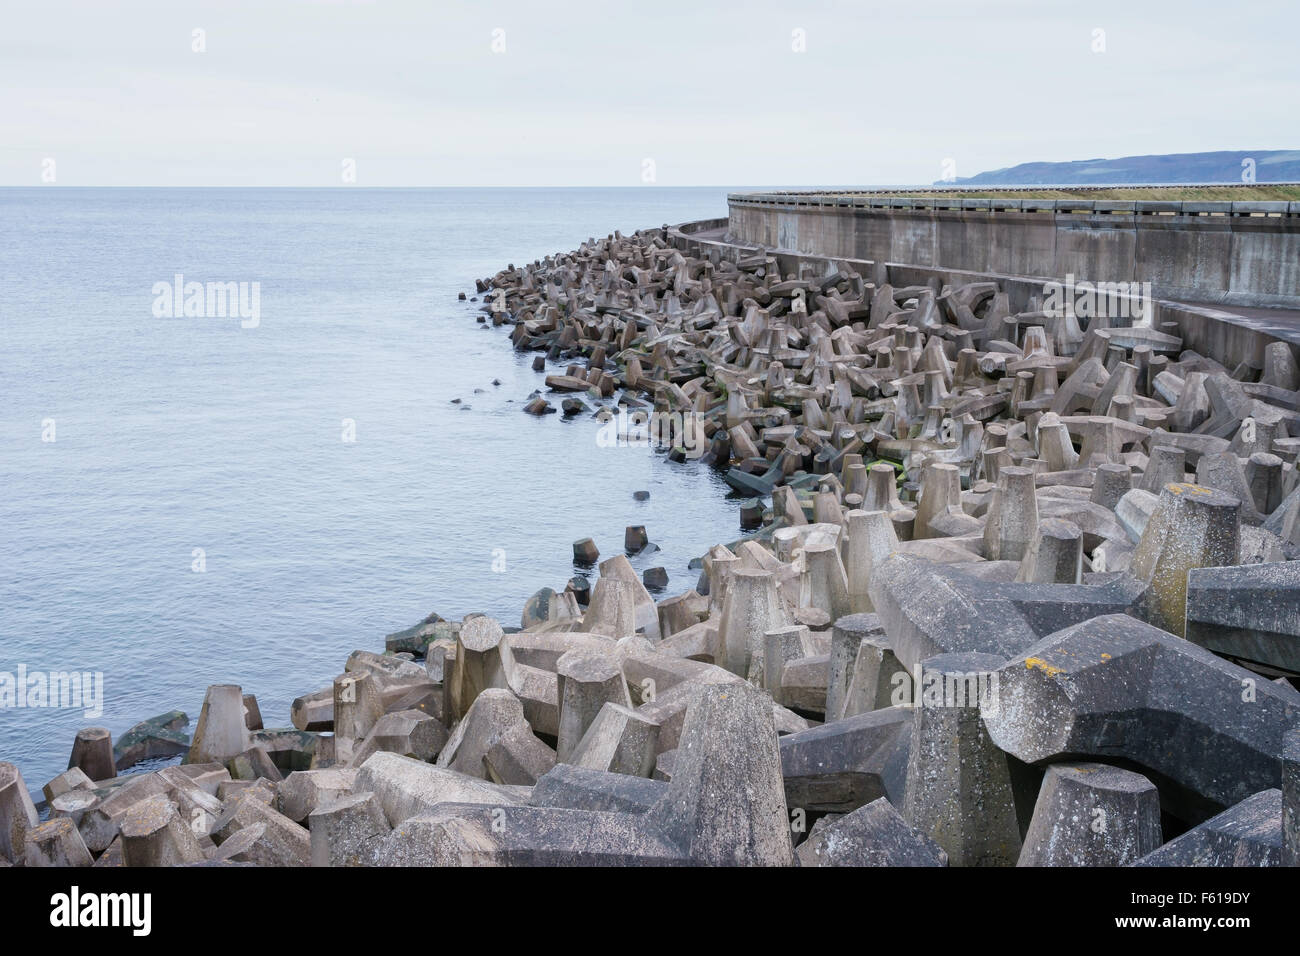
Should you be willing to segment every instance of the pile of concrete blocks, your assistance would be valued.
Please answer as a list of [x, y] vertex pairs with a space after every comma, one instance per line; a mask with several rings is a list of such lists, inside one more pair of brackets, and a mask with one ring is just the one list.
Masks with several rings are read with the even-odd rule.
[[[919, 836], [936, 842], [950, 865], [1133, 863], [1266, 792], [1286, 793], [1283, 737], [1300, 721], [1300, 489], [1300, 372], [1291, 346], [1274, 341], [1251, 363], [1231, 369], [1183, 347], [1176, 324], [1045, 311], [1040, 300], [1014, 315], [996, 282], [892, 287], [882, 264], [867, 277], [845, 268], [781, 273], [787, 257], [756, 248], [692, 258], [681, 236], [650, 230], [589, 241], [577, 250], [481, 280], [495, 324], [510, 326], [513, 345], [567, 365], [567, 383], [585, 380], [597, 415], [617, 409], [694, 419], [696, 427], [668, 450], [681, 459], [695, 434], [707, 441], [703, 462], [722, 471], [760, 525], [754, 535], [710, 550], [698, 585], [699, 617], [644, 636], [659, 651], [722, 667], [816, 725], [781, 737], [789, 809], [814, 815], [819, 834], [884, 797]], [[1281, 812], [1267, 818], [1280, 848]]]

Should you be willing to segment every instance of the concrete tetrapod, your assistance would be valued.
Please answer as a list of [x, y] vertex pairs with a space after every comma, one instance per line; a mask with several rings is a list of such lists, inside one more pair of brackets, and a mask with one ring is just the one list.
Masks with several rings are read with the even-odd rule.
[[732, 673], [745, 678], [761, 673], [766, 632], [790, 623], [778, 595], [775, 579], [771, 572], [740, 568], [729, 575], [726, 597], [719, 625], [719, 636], [723, 657], [719, 663]]
[[920, 687], [914, 690], [912, 741], [903, 814], [908, 823], [946, 850], [951, 866], [1014, 866], [1022, 848], [1008, 757], [989, 736], [980, 712], [994, 702], [993, 681], [1001, 661], [997, 656], [976, 654], [946, 654], [927, 659], [920, 668]]
[[1192, 824], [1259, 791], [1280, 785], [1282, 733], [1300, 713], [1300, 692], [1266, 680], [1169, 633], [1120, 613], [1092, 619], [1050, 635], [998, 670], [999, 707], [984, 714], [989, 735], [998, 747], [1028, 764], [1084, 756], [1103, 761], [1126, 760], [1159, 776], [1164, 807]]
[[1262, 867], [1283, 865], [1282, 832], [1282, 793], [1275, 788], [1252, 795], [1138, 860], [1133, 865], [1139, 866], [1174, 867], [1201, 866], [1228, 867], [1241, 866]]
[[1155, 785], [1138, 773], [1099, 763], [1060, 763], [1047, 768], [1017, 866], [1120, 866], [1130, 864], [1161, 846], [1160, 798]]
[[373, 846], [371, 861], [385, 865], [633, 865], [638, 864], [791, 865], [793, 855], [770, 700], [761, 692], [742, 683], [703, 687], [689, 708], [671, 784], [654, 805], [638, 812], [611, 812], [544, 806], [503, 805], [478, 807], [443, 802], [424, 815], [413, 818]]
[[903, 817], [886, 799], [882, 797], [824, 826], [820, 822], [796, 851], [800, 866], [897, 866], [926, 867], [947, 866], [948, 855], [938, 844], [909, 827]]
[[211, 685], [207, 690], [198, 721], [185, 762], [189, 763], [222, 762], [249, 749], [249, 731], [246, 725], [242, 690], [239, 685]]
[[1184, 636], [1188, 572], [1194, 568], [1227, 566], [1237, 563], [1240, 524], [1238, 500], [1220, 491], [1189, 484], [1169, 484], [1162, 490], [1157, 507], [1145, 526], [1132, 561], [1132, 574], [1147, 587], [1144, 597], [1145, 617], [1149, 622], [1179, 636]]

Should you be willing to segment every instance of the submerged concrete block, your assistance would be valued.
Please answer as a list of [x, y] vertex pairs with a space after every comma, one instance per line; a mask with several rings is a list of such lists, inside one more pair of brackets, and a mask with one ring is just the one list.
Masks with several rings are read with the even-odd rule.
[[116, 771], [121, 772], [143, 760], [161, 757], [170, 757], [186, 753], [190, 745], [190, 738], [182, 729], [189, 724], [188, 716], [182, 711], [173, 711], [135, 724], [122, 734], [113, 746], [113, 754]]

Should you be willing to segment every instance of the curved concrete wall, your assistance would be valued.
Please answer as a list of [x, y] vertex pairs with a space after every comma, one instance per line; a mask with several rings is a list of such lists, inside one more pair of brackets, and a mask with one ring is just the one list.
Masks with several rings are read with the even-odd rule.
[[737, 241], [805, 254], [1048, 279], [1064, 279], [1067, 275], [1093, 282], [1151, 282], [1153, 294], [1164, 298], [1250, 307], [1300, 307], [1300, 202], [1184, 202], [1093, 200], [968, 199], [957, 196], [903, 196], [864, 194], [736, 194], [729, 197], [728, 234]]
[[[1280, 340], [1287, 343], [1300, 360], [1300, 325], [1243, 315], [1156, 297], [1153, 323], [1158, 329], [1168, 322], [1175, 323], [1186, 347], [1216, 360], [1231, 369], [1242, 363], [1262, 370], [1266, 345]], [[1042, 293], [1042, 278], [983, 271], [968, 271], [902, 263], [881, 263], [850, 256], [837, 256], [769, 250], [781, 276], [818, 277], [841, 267], [867, 277], [878, 276], [877, 269], [884, 270], [883, 278], [897, 287], [926, 284], [932, 277], [952, 286], [993, 279], [1006, 294], [1013, 312], [1026, 309], [1031, 298]], [[680, 224], [668, 229], [668, 242], [683, 252], [717, 262], [723, 260], [734, 262], [753, 255], [762, 243], [742, 243], [729, 234], [729, 219], [712, 219]]]

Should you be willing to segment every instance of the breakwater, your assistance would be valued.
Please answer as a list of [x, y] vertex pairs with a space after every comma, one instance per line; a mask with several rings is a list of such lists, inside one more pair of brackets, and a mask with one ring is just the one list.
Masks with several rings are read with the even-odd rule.
[[[20, 862], [354, 864], [975, 865], [1282, 864], [1300, 853], [1300, 694], [1295, 689], [1300, 517], [1295, 438], [1300, 371], [1284, 342], [1266, 346], [1262, 369], [1227, 368], [1170, 333], [1110, 316], [1016, 310], [998, 282], [892, 284], [887, 270], [790, 273], [763, 249], [729, 259], [683, 255], [670, 229], [602, 239], [479, 281], [486, 323], [509, 329], [512, 346], [567, 364], [525, 410], [583, 415], [624, 409], [669, 424], [667, 454], [717, 469], [741, 493], [752, 536], [708, 550], [696, 589], [655, 601], [623, 552], [604, 557], [579, 539], [574, 556], [594, 565], [593, 581], [533, 595], [516, 630], [481, 614], [450, 622], [433, 616], [388, 639], [387, 654], [358, 649], [332, 683], [294, 701], [293, 728], [267, 730], [242, 687], [213, 685], [191, 737], [170, 714], [138, 726], [119, 746], [184, 753], [186, 764], [131, 779], [105, 779], [122, 762], [103, 733], [87, 730], [75, 745], [72, 769], [46, 784], [52, 819], [39, 824], [14, 767], [0, 764], [0, 854]], [[633, 527], [624, 550], [645, 547]]]

